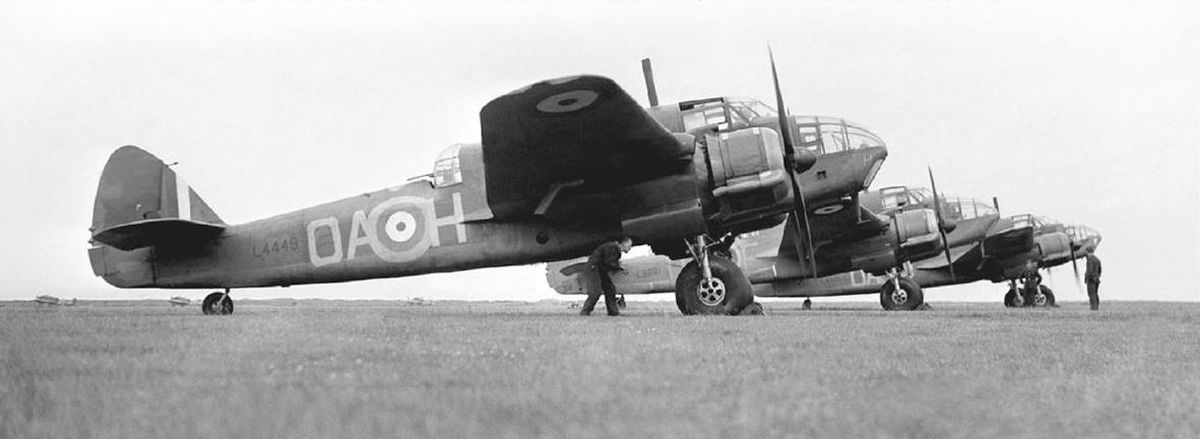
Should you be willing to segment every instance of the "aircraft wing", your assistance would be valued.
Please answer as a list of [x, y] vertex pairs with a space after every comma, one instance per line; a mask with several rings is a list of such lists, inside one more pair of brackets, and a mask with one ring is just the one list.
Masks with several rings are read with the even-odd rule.
[[681, 143], [611, 79], [598, 76], [577, 76], [540, 82], [499, 97], [484, 106], [480, 113], [487, 199], [496, 219], [527, 216], [544, 209], [563, 187], [583, 187], [592, 192], [601, 192], [681, 172], [690, 165], [694, 145]]
[[[914, 267], [920, 269], [935, 269], [947, 267], [949, 265], [944, 254], [940, 253], [938, 255], [919, 261], [913, 263]], [[979, 243], [969, 243], [969, 244], [952, 247], [950, 251], [950, 259], [957, 263], [961, 258], [977, 248]]]
[[[856, 197], [855, 199], [838, 201], [842, 204], [835, 204], [820, 207], [811, 207], [808, 216], [808, 224], [815, 248], [827, 243], [847, 239], [851, 239], [855, 236], [872, 234], [888, 225], [886, 221], [860, 205]], [[796, 255], [796, 239], [803, 239], [802, 233], [794, 227], [796, 223], [794, 218], [789, 218], [783, 240], [780, 245], [780, 254], [787, 255]], [[799, 225], [804, 226], [802, 219]], [[843, 207], [838, 209], [839, 205]]]

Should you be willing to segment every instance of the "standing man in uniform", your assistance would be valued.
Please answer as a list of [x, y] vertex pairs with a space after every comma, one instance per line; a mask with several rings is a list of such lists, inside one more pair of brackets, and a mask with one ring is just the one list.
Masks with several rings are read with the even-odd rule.
[[1086, 257], [1086, 262], [1085, 281], [1087, 285], [1087, 291], [1091, 310], [1095, 311], [1099, 309], [1099, 303], [1098, 290], [1100, 282], [1101, 272], [1101, 261], [1094, 253], [1094, 248], [1088, 250]]
[[620, 315], [616, 297], [616, 291], [610, 276], [612, 272], [624, 271], [620, 264], [622, 253], [628, 253], [632, 247], [632, 239], [627, 236], [621, 236], [615, 240], [606, 242], [597, 247], [588, 259], [586, 276], [585, 281], [589, 292], [580, 314], [585, 316], [591, 314], [601, 294], [605, 295], [605, 303], [608, 315], [615, 316]]

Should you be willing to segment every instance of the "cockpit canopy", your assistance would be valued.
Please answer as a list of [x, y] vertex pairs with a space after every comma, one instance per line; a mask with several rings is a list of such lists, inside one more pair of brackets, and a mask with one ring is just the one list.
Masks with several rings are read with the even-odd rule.
[[[691, 132], [710, 128], [719, 131], [730, 131], [752, 127], [766, 127], [774, 129], [778, 126], [778, 114], [775, 109], [758, 100], [738, 97], [717, 97], [678, 103], [678, 116], [666, 106], [652, 108], [651, 113], [665, 126], [673, 132]], [[861, 148], [886, 146], [882, 139], [862, 126], [841, 118], [822, 116], [792, 115], [797, 131], [796, 142], [798, 147], [807, 148], [818, 154], [823, 154]]]
[[1045, 216], [1038, 216], [1027, 214], [1018, 214], [1010, 218], [1016, 226], [1029, 226], [1036, 229], [1049, 226], [1053, 226], [1061, 224], [1060, 222], [1052, 218]]
[[1089, 239], [1095, 238], [1097, 239], [1101, 236], [1097, 231], [1089, 227], [1082, 225], [1077, 224], [1073, 225], [1066, 226], [1066, 232], [1073, 242], [1083, 242]]
[[[883, 209], [892, 209], [907, 206], [917, 206], [934, 207], [934, 197], [932, 191], [927, 188], [919, 187], [910, 188], [902, 186], [881, 188]], [[943, 212], [946, 218], [957, 220], [967, 220], [990, 215], [997, 215], [998, 211], [991, 205], [977, 199], [942, 195], [941, 199]]]
[[819, 154], [824, 154], [862, 148], [886, 146], [882, 139], [859, 125], [845, 119], [822, 116], [792, 116], [799, 130], [797, 141], [799, 146], [812, 149]]
[[946, 215], [951, 218], [966, 220], [977, 218], [985, 216], [998, 215], [998, 211], [990, 204], [977, 199], [951, 196], [945, 197], [945, 203], [947, 210]]

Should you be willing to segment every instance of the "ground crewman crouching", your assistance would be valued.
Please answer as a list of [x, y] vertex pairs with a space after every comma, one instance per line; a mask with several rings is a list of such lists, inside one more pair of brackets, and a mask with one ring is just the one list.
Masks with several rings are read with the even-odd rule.
[[585, 316], [591, 314], [601, 294], [604, 294], [606, 307], [608, 315], [615, 316], [620, 315], [616, 297], [616, 290], [611, 279], [611, 273], [624, 271], [620, 264], [622, 253], [628, 253], [632, 247], [632, 239], [627, 236], [622, 236], [612, 241], [608, 241], [597, 247], [589, 257], [587, 263], [587, 269], [584, 274], [588, 295], [580, 314]]

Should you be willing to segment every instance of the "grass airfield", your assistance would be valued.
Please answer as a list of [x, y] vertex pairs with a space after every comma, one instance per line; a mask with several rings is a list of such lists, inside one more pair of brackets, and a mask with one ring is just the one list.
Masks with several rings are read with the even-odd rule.
[[1088, 312], [1084, 303], [1063, 303], [1059, 309], [1006, 309], [998, 304], [932, 303], [932, 312], [883, 312], [876, 303], [815, 303], [812, 311], [801, 311], [799, 302], [768, 302], [765, 317], [684, 317], [669, 303], [631, 302], [623, 317], [579, 316], [564, 303], [489, 303], [439, 302], [431, 306], [406, 306], [403, 302], [239, 301], [233, 316], [201, 316], [197, 306], [173, 308], [162, 302], [137, 304], [85, 303], [72, 307], [37, 306], [26, 302], [0, 303], [0, 437], [487, 437], [491, 438], [574, 437], [1200, 437], [1200, 303], [1106, 302], [1101, 312]]

